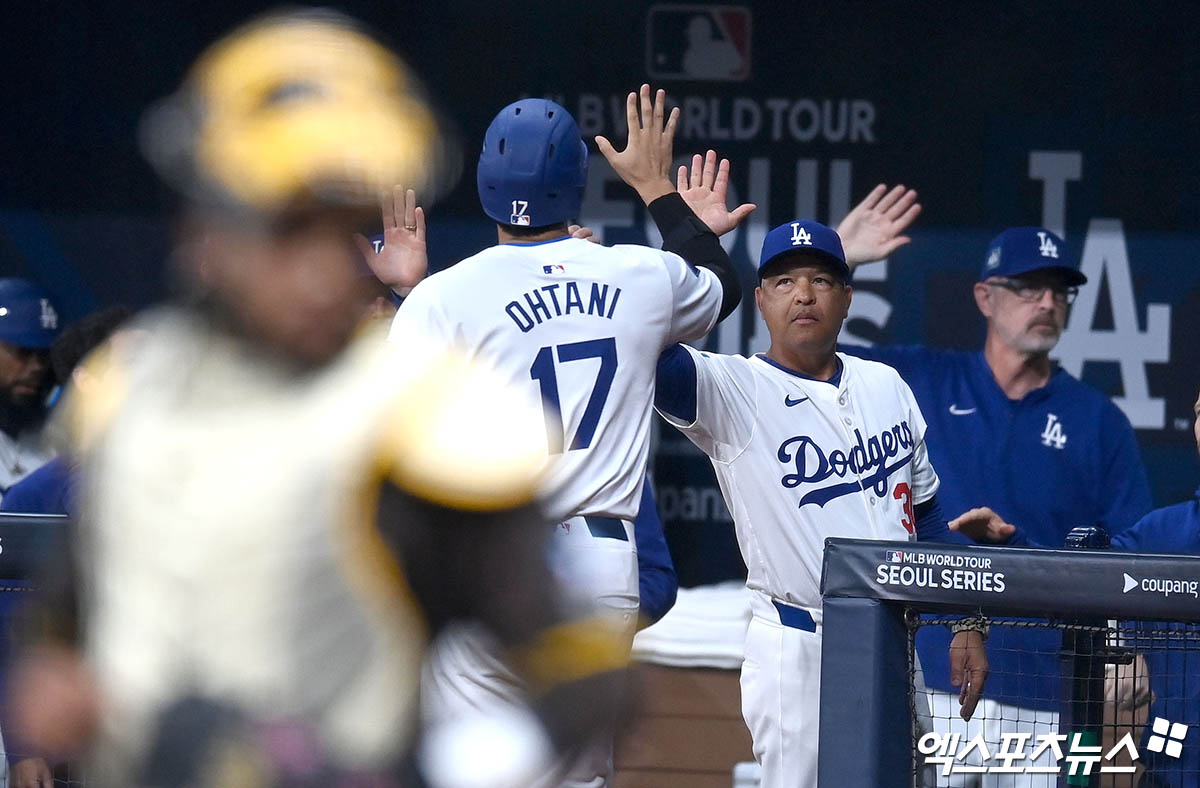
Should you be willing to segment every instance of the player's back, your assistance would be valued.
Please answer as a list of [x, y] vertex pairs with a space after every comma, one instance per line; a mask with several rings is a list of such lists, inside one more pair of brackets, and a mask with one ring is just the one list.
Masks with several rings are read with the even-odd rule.
[[503, 244], [486, 250], [422, 282], [401, 307], [392, 330], [392, 341], [404, 341], [406, 334], [453, 344], [498, 369], [506, 380], [544, 407], [547, 451], [553, 458], [551, 509], [557, 517], [590, 514], [631, 519], [636, 513], [648, 451], [655, 364], [660, 351], [669, 343], [704, 335], [716, 322], [721, 296], [720, 284], [709, 271], [690, 267], [677, 255], [639, 246], [606, 247], [579, 239], [567, 237], [537, 244]]

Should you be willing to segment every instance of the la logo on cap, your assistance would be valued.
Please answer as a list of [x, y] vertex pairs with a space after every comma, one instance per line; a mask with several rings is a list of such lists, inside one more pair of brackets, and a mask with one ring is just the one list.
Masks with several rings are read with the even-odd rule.
[[58, 325], [58, 317], [55, 310], [48, 300], [49, 299], [40, 299], [41, 312], [40, 313], [40, 322], [43, 329], [56, 330]]
[[986, 267], [990, 270], [998, 267], [1001, 259], [1001, 251], [999, 247], [992, 250], [987, 261]]
[[792, 231], [791, 241], [793, 246], [802, 245], [812, 245], [811, 236], [798, 222], [791, 223]]
[[1058, 258], [1058, 250], [1057, 246], [1053, 241], [1045, 232], [1039, 231], [1037, 234], [1040, 240], [1039, 251], [1042, 257]]

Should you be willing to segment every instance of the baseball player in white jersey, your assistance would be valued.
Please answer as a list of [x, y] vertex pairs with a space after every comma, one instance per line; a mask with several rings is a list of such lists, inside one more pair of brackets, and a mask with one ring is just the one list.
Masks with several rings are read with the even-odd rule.
[[[800, 220], [772, 229], [763, 243], [756, 300], [772, 337], [769, 351], [752, 357], [714, 355], [678, 345], [663, 353], [658, 372], [657, 410], [711, 458], [726, 502], [732, 514], [752, 593], [752, 619], [747, 633], [742, 678], [742, 705], [766, 788], [816, 785], [821, 646], [821, 577], [824, 541], [829, 536], [902, 540], [939, 538], [949, 534], [935, 498], [939, 483], [924, 446], [926, 424], [910, 390], [891, 367], [835, 353], [836, 338], [850, 305], [849, 271], [837, 232], [816, 222]], [[962, 692], [962, 713], [969, 717], [978, 699], [987, 670], [980, 632], [964, 631], [956, 635], [951, 658]]]
[[[547, 499], [557, 525], [556, 549], [566, 592], [582, 595], [578, 602], [613, 609], [632, 638], [638, 605], [638, 579], [632, 524], [640, 499], [648, 453], [655, 366], [660, 351], [675, 342], [699, 339], [740, 302], [741, 291], [731, 263], [711, 228], [698, 218], [667, 177], [677, 110], [664, 122], [665, 94], [644, 87], [627, 98], [629, 145], [620, 153], [603, 137], [596, 141], [616, 172], [638, 192], [663, 235], [665, 251], [631, 245], [605, 247], [570, 235], [568, 222], [577, 216], [586, 180], [587, 149], [568, 111], [542, 98], [521, 100], [503, 109], [488, 129], [478, 166], [478, 189], [485, 213], [498, 224], [499, 243], [419, 283], [399, 308], [390, 334], [393, 342], [438, 341], [485, 361], [545, 412], [545, 450], [552, 460]], [[474, 638], [446, 642], [427, 673], [425, 701], [434, 714], [507, 702], [516, 694], [511, 681]], [[690, 199], [723, 231], [737, 224], [754, 206], [725, 209], [726, 162], [718, 173], [712, 152]], [[571, 784], [604, 785], [609, 771], [607, 746], [601, 760], [572, 771]], [[405, 205], [405, 230], [416, 233], [424, 219]], [[369, 256], [384, 282], [399, 284]], [[404, 249], [403, 235], [394, 244]]]

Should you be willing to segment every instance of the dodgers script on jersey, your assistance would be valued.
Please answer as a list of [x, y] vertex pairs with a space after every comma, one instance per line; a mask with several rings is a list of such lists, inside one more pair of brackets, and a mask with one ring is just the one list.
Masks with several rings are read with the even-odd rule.
[[714, 273], [691, 266], [676, 254], [633, 245], [606, 247], [580, 239], [567, 237], [535, 244], [509, 243], [489, 248], [421, 282], [404, 302], [393, 323], [390, 340], [403, 343], [410, 337], [453, 345], [496, 368], [505, 379], [544, 409], [547, 453], [553, 457], [548, 500], [551, 514], [560, 520], [573, 515], [596, 515], [632, 520], [638, 510], [647, 456], [656, 358], [666, 345], [701, 338], [717, 321], [723, 291]]
[[824, 542], [830, 536], [914, 541], [916, 530], [915, 506], [933, 498], [940, 483], [925, 450], [926, 423], [909, 388], [891, 367], [838, 354], [843, 368], [836, 385], [797, 374], [761, 356], [747, 357], [709, 354], [686, 347], [696, 366], [696, 416], [690, 424], [660, 409], [661, 414], [710, 457], [733, 519], [748, 573], [747, 586], [791, 604], [819, 611]]

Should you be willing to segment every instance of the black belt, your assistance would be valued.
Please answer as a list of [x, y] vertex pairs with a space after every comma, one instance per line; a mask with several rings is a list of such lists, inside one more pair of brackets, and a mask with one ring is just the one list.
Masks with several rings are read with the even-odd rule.
[[585, 516], [585, 522], [592, 536], [596, 538], [610, 538], [628, 542], [628, 535], [622, 520], [612, 518]]

